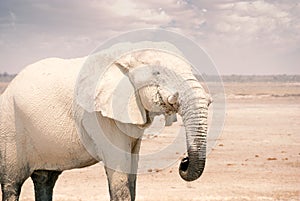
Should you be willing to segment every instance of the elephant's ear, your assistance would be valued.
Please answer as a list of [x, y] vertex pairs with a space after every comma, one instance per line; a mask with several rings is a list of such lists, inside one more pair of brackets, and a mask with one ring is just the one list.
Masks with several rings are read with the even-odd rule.
[[127, 73], [130, 67], [130, 56], [126, 56], [118, 60], [109, 66], [99, 79], [96, 89], [94, 100], [94, 107], [95, 111], [100, 111], [102, 115], [116, 120], [125, 123], [137, 124], [142, 125], [146, 123], [146, 112], [144, 108], [141, 103], [138, 93], [129, 78]]

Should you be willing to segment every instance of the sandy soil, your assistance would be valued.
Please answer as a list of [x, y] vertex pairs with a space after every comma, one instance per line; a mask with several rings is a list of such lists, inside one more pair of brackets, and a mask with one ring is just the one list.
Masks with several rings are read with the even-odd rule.
[[[183, 181], [178, 174], [178, 162], [166, 169], [153, 171], [147, 174], [138, 175], [137, 192], [137, 200], [207, 200], [211, 201], [238, 200], [300, 200], [300, 136], [299, 132], [300, 106], [300, 83], [225, 83], [227, 101], [226, 118], [223, 131], [215, 146], [208, 156], [205, 171], [199, 180], [189, 183]], [[102, 165], [98, 164], [87, 168], [67, 171], [60, 176], [54, 190], [54, 200], [61, 201], [82, 200], [109, 200], [106, 177]], [[161, 135], [146, 141], [142, 144], [144, 151], [167, 142], [167, 135]], [[22, 188], [21, 200], [30, 201], [34, 199], [32, 182], [29, 178]], [[171, 128], [170, 133], [177, 131], [181, 125], [177, 123]]]

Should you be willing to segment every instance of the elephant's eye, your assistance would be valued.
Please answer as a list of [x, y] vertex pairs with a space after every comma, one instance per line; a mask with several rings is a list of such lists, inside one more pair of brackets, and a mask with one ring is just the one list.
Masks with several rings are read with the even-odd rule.
[[160, 72], [159, 71], [155, 71], [151, 74], [155, 75], [153, 76], [160, 75]]

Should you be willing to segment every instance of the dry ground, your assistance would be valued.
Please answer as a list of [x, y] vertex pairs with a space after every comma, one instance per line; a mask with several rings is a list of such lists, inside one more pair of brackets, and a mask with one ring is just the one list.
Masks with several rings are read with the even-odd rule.
[[[207, 165], [203, 174], [199, 180], [189, 183], [184, 182], [178, 174], [178, 162], [169, 168], [138, 176], [137, 193], [137, 200], [207, 200], [211, 201], [238, 200], [300, 200], [300, 94], [300, 83], [225, 83], [227, 102], [226, 118], [223, 131], [216, 145], [207, 158]], [[60, 176], [54, 191], [54, 200], [58, 201], [85, 200], [109, 200], [106, 177], [102, 165], [98, 164], [87, 168], [67, 171]], [[28, 179], [22, 189], [21, 200], [28, 201], [34, 200], [32, 182]], [[159, 146], [167, 140], [166, 136], [160, 135], [152, 140], [148, 140], [142, 145], [144, 150]], [[172, 128], [175, 133], [181, 124], [177, 124]]]

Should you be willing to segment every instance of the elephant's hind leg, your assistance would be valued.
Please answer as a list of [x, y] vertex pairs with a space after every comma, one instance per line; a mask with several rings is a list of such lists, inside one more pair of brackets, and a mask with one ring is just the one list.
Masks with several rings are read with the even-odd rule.
[[56, 180], [57, 182], [58, 177], [61, 173], [61, 171], [55, 171], [39, 170], [35, 170], [31, 176], [32, 179], [34, 184], [35, 196], [35, 200], [38, 201], [52, 201], [52, 198], [53, 190]]
[[21, 191], [21, 187], [23, 183], [22, 184], [12, 183], [14, 184], [9, 183], [11, 184], [1, 184], [2, 194], [2, 200], [5, 201], [17, 201], [19, 200], [19, 196]]
[[[12, 173], [9, 171], [2, 171], [4, 172], [8, 172], [0, 175], [0, 179], [2, 194], [2, 201], [18, 201], [21, 192], [21, 188], [26, 179], [29, 177], [30, 173], [26, 171], [11, 171], [14, 173]], [[25, 169], [26, 168], [22, 169], [25, 170]]]

